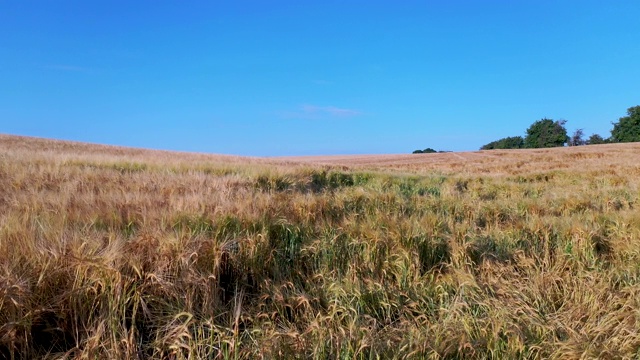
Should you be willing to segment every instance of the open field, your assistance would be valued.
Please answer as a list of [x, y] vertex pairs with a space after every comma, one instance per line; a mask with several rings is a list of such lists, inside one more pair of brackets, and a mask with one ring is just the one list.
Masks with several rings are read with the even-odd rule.
[[552, 149], [404, 155], [283, 158], [250, 158], [131, 149], [0, 135], [0, 358], [169, 359], [310, 359], [511, 359], [640, 358], [640, 143]]
[[437, 172], [454, 174], [483, 175], [510, 175], [559, 170], [577, 172], [598, 171], [608, 169], [620, 169], [637, 168], [640, 163], [640, 143], [629, 143], [631, 144], [597, 145], [566, 148], [506, 150], [422, 154], [377, 155], [316, 156], [300, 157], [283, 157], [275, 159], [300, 163], [345, 166], [351, 169], [382, 170], [392, 170], [422, 174]]

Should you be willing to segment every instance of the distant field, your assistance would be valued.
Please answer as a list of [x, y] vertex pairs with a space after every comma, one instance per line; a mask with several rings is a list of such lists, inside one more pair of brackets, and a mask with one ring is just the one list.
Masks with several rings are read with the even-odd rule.
[[534, 172], [559, 170], [584, 172], [589, 171], [599, 171], [607, 169], [628, 170], [637, 170], [640, 163], [640, 143], [631, 143], [627, 144], [601, 145], [546, 149], [498, 150], [423, 154], [377, 155], [358, 155], [289, 157], [273, 158], [281, 160], [286, 160], [308, 164], [319, 164], [345, 166], [356, 169], [397, 170], [418, 173], [437, 171], [451, 173], [475, 175], [506, 175], [523, 174]]
[[550, 149], [394, 155], [255, 158], [145, 150], [0, 135], [0, 358], [103, 359], [395, 359], [604, 359], [640, 359], [640, 143]]

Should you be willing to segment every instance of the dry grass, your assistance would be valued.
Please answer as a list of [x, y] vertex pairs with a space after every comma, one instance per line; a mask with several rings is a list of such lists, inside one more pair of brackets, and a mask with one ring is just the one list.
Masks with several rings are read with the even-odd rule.
[[336, 166], [343, 166], [357, 169], [407, 171], [414, 173], [430, 173], [434, 171], [450, 174], [462, 174], [475, 176], [482, 175], [514, 175], [559, 170], [575, 172], [596, 171], [626, 171], [630, 168], [637, 173], [639, 164], [640, 143], [628, 143], [561, 148], [541, 149], [499, 150], [468, 152], [417, 154], [383, 155], [313, 156], [301, 157], [284, 157], [275, 159], [310, 164], [320, 164]]
[[559, 149], [385, 156], [259, 159], [129, 149], [0, 135], [0, 358], [244, 359], [253, 358], [384, 359], [640, 358], [640, 176], [640, 144], [609, 145]]

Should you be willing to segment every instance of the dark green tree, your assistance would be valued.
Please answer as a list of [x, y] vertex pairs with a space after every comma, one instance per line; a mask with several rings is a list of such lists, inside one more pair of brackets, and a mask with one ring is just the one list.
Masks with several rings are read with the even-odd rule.
[[603, 138], [603, 137], [598, 134], [593, 134], [587, 139], [586, 143], [587, 145], [591, 145], [604, 144], [608, 142], [608, 140]]
[[524, 140], [524, 146], [527, 148], [536, 148], [561, 147], [570, 140], [567, 134], [567, 131], [565, 127], [566, 122], [565, 120], [553, 121], [554, 120], [544, 118], [533, 123], [527, 130], [527, 134]]
[[481, 147], [480, 150], [504, 149], [519, 149], [524, 147], [524, 139], [520, 136], [515, 136], [513, 137], [508, 137], [497, 140], [489, 143]]
[[426, 148], [428, 149], [421, 150], [417, 150], [413, 151], [413, 154], [432, 153], [436, 153], [437, 152], [436, 150], [431, 148]]
[[627, 116], [619, 118], [618, 123], [613, 123], [614, 127], [611, 131], [611, 142], [636, 142], [640, 141], [640, 106], [636, 106], [628, 109], [627, 112]]
[[585, 145], [586, 141], [583, 139], [584, 133], [583, 129], [577, 129], [571, 137], [568, 143], [569, 146], [578, 146]]

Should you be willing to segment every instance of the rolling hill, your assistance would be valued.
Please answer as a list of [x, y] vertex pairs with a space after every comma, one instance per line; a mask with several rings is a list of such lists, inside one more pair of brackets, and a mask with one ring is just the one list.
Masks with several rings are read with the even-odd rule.
[[428, 154], [258, 158], [159, 151], [0, 135], [0, 358], [194, 359], [294, 358], [341, 359], [634, 358], [640, 354], [640, 143], [546, 149]]

